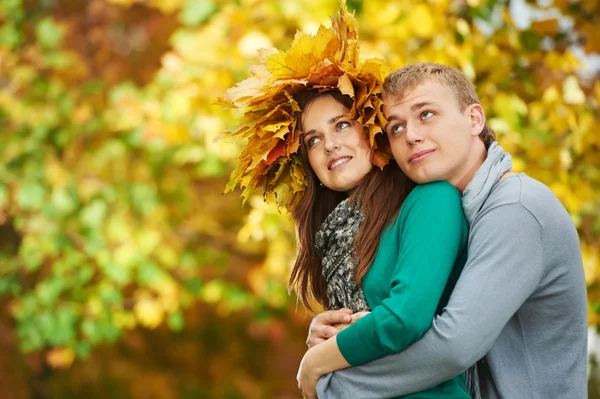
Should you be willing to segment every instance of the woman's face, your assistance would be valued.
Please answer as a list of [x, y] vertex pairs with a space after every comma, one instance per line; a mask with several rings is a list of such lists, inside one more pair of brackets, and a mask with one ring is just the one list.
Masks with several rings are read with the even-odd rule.
[[325, 95], [312, 100], [302, 112], [303, 140], [308, 152], [308, 159], [312, 168], [323, 185], [334, 191], [349, 192], [369, 173], [373, 166], [371, 162], [371, 149], [367, 140], [364, 136], [362, 127], [358, 122], [347, 117], [349, 109], [329, 95]]

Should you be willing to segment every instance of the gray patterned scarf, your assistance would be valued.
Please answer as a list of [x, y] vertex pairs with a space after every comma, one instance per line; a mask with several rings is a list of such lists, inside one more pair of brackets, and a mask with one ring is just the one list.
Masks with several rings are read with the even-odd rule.
[[326, 282], [328, 295], [331, 309], [349, 308], [354, 312], [369, 310], [362, 291], [358, 286], [354, 278], [354, 271], [357, 265], [352, 248], [352, 242], [363, 219], [361, 211], [349, 204], [349, 199], [345, 199], [327, 217], [316, 234], [316, 250], [322, 261], [322, 272]]

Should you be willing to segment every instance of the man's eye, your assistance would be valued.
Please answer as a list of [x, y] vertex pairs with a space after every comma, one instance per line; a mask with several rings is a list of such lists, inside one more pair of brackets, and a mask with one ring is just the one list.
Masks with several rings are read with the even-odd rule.
[[424, 120], [422, 119], [427, 119], [434, 115], [431, 111], [425, 111], [421, 113], [421, 119]]
[[342, 121], [336, 124], [336, 128], [337, 130], [341, 130], [350, 126], [350, 123], [346, 121]]
[[319, 141], [321, 140], [317, 137], [312, 137], [308, 139], [307, 143], [308, 147], [311, 147]]

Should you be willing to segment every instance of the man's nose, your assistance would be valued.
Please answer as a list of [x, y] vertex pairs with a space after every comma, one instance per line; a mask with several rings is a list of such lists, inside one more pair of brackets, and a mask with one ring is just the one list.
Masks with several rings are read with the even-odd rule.
[[424, 127], [420, 126], [417, 124], [413, 124], [411, 125], [407, 125], [407, 130], [405, 136], [408, 145], [412, 145], [423, 141], [425, 136]]

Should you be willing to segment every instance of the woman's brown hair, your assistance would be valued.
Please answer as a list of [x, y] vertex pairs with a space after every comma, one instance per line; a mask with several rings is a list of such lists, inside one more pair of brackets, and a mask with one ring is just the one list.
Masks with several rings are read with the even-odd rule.
[[[341, 201], [348, 197], [347, 193], [334, 191], [320, 184], [319, 180], [309, 164], [306, 144], [301, 136], [300, 143], [300, 154], [307, 178], [307, 188], [292, 214], [297, 231], [298, 255], [290, 277], [289, 284], [296, 292], [301, 301], [308, 309], [312, 309], [311, 303], [313, 298], [326, 309], [330, 306], [327, 294], [326, 283], [322, 273], [321, 258], [317, 255], [315, 247], [315, 234], [327, 217]], [[382, 170], [376, 166], [364, 177], [350, 196], [350, 202], [361, 209], [363, 216], [361, 224], [353, 240], [353, 250], [357, 264], [354, 274], [359, 286], [375, 257], [380, 239], [387, 225], [395, 219], [403, 202], [415, 185], [400, 169], [395, 161], [391, 160]], [[337, 91], [320, 92], [309, 92], [299, 100], [300, 107], [303, 111], [317, 97], [329, 95], [349, 109], [352, 109], [353, 101], [350, 97]], [[298, 126], [302, 130], [301, 113], [298, 117]], [[382, 140], [387, 140], [383, 134]]]

